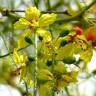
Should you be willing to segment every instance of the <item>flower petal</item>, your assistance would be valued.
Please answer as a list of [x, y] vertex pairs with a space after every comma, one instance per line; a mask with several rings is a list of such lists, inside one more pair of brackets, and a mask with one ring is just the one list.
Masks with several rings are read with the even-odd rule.
[[29, 44], [25, 41], [25, 37], [27, 37], [31, 39], [32, 39], [32, 33], [33, 35], [32, 30], [26, 30], [26, 31], [19, 35], [17, 43], [18, 43], [18, 49], [22, 48], [28, 45]]
[[36, 32], [38, 36], [39, 36], [43, 37], [45, 34], [46, 32], [47, 31], [41, 28], [38, 28]]
[[14, 25], [15, 29], [24, 29], [30, 25], [32, 24], [24, 18], [20, 18], [19, 21], [17, 21]]
[[35, 20], [37, 20], [39, 18], [40, 14], [40, 10], [39, 10], [35, 7], [30, 7], [26, 9], [25, 14], [25, 18], [30, 21]]
[[13, 52], [13, 59], [15, 63], [19, 63], [19, 58], [20, 58], [17, 52], [17, 48], [15, 48]]
[[48, 25], [53, 23], [56, 19], [57, 15], [53, 13], [51, 14], [44, 14], [40, 17], [38, 23], [39, 21], [39, 25], [40, 27], [44, 27], [48, 26]]
[[37, 33], [37, 35], [42, 37], [43, 38], [43, 42], [50, 42], [52, 39], [51, 33], [48, 31], [44, 29], [40, 28], [36, 31]]

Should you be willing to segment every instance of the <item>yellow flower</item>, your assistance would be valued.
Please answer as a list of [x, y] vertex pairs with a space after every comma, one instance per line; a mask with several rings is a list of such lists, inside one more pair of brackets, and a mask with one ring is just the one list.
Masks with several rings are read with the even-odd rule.
[[38, 22], [40, 27], [45, 27], [53, 23], [56, 19], [57, 15], [53, 13], [51, 14], [50, 14], [46, 13], [48, 14], [44, 14], [39, 18]]
[[17, 42], [18, 46], [18, 49], [22, 48], [28, 45], [29, 44], [25, 41], [25, 37], [27, 37], [31, 39], [32, 39], [32, 30], [26, 30], [26, 31], [19, 35], [18, 38]]
[[46, 42], [50, 42], [52, 39], [51, 33], [48, 31], [47, 31], [43, 38], [43, 41]]
[[[17, 21], [14, 25], [15, 29], [28, 29], [26, 30], [30, 29], [29, 30], [28, 32], [31, 33], [29, 31], [31, 31], [32, 33], [32, 30], [36, 29], [37, 33], [37, 35], [42, 36], [43, 37], [43, 41], [46, 42], [50, 42], [52, 39], [51, 33], [50, 32], [45, 30], [46, 27], [53, 23], [54, 23], [54, 22], [56, 19], [57, 15], [53, 13], [51, 14], [46, 13], [48, 14], [41, 14], [40, 10], [39, 10], [35, 7], [30, 7], [26, 9], [25, 12], [25, 16], [19, 19], [19, 21]], [[18, 47], [20, 48], [25, 47], [26, 44], [24, 39], [25, 35], [21, 35], [18, 41]]]
[[39, 11], [36, 7], [30, 7], [26, 9], [25, 12], [25, 16], [19, 19], [19, 21], [17, 21], [14, 25], [16, 30], [17, 29], [25, 29], [29, 27], [29, 28], [33, 28], [37, 27], [41, 28], [42, 27], [47, 27], [48, 25], [53, 23], [56, 19], [56, 17], [57, 15], [53, 13], [51, 14], [45, 14], [41, 15], [40, 9]]
[[19, 21], [18, 21], [14, 24], [14, 28], [17, 29], [24, 29], [28, 27], [29, 26], [31, 26], [31, 23], [24, 18], [20, 18]]
[[17, 52], [17, 51], [16, 47], [13, 52], [13, 59], [16, 64], [26, 65], [25, 64], [27, 60], [27, 57], [23, 55], [19, 55]]
[[52, 39], [51, 33], [50, 32], [45, 30], [41, 28], [39, 28], [36, 32], [38, 36], [44, 37], [43, 38], [43, 42], [50, 42]]
[[53, 75], [49, 70], [45, 69], [40, 69], [37, 73], [37, 78], [38, 80], [42, 80], [46, 81], [49, 80], [47, 81], [53, 80]]
[[40, 14], [40, 10], [39, 10], [35, 7], [30, 7], [26, 9], [25, 12], [25, 18], [29, 21], [37, 20], [39, 18]]

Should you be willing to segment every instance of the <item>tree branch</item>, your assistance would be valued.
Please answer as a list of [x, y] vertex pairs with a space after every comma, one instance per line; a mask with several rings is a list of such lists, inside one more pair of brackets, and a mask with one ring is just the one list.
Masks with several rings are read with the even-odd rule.
[[[12, 13], [15, 13], [16, 12], [18, 13], [18, 12], [25, 12], [25, 10], [8, 10], [8, 9], [3, 9], [1, 11], [2, 14], [5, 13], [4, 15], [6, 14], [6, 17], [8, 13], [12, 12]], [[42, 14], [45, 14], [45, 13], [67, 14], [68, 15], [68, 13], [67, 10], [64, 11], [41, 11]], [[7, 14], [6, 13], [7, 13]]]
[[[93, 5], [96, 3], [96, 0], [92, 0], [94, 1], [92, 2], [82, 10], [77, 14], [72, 16], [71, 17], [70, 14], [66, 11], [68, 10], [62, 11], [41, 11], [42, 14], [47, 13], [51, 13], [60, 14], [64, 14], [69, 15], [68, 17], [61, 19], [61, 18], [56, 21], [57, 22], [62, 22], [63, 21], [64, 22], [73, 20], [77, 18], [78, 17], [82, 16], [83, 13], [87, 10]], [[0, 11], [3, 16], [11, 16], [12, 17], [13, 16], [15, 18], [19, 18], [21, 17], [16, 14], [15, 13], [15, 12], [19, 13], [17, 12], [25, 12], [25, 10], [15, 10], [11, 9], [13, 10], [10, 9], [0, 8]], [[14, 14], [15, 15], [12, 14], [13, 12]]]
[[82, 16], [83, 13], [96, 3], [96, 0], [92, 0], [94, 1], [92, 2], [82, 10], [77, 14], [72, 16], [67, 17], [62, 19], [59, 19], [55, 22], [65, 22], [73, 20], [77, 18], [78, 17]]
[[[65, 19], [72, 20], [70, 19], [74, 19], [74, 18], [79, 16], [83, 14], [81, 13], [83, 13], [87, 10], [93, 5], [96, 3], [96, 0], [92, 0], [94, 1], [92, 2], [81, 11], [77, 14], [75, 16], [71, 16], [62, 20], [66, 21], [65, 20]], [[19, 12], [25, 12], [25, 10], [15, 10], [11, 9], [13, 10], [10, 9], [0, 8], [1, 15], [2, 14], [6, 16], [9, 14], [7, 13], [14, 12], [12, 13]], [[65, 14], [69, 15], [67, 11], [67, 10], [63, 11], [42, 11], [40, 12], [44, 14], [45, 13], [52, 13], [61, 14]]]
[[[10, 55], [11, 54], [13, 54], [13, 50], [12, 52], [10, 52], [4, 55], [1, 55], [0, 58], [3, 58]], [[20, 51], [30, 46], [29, 44], [28, 46], [18, 49], [17, 51]]]

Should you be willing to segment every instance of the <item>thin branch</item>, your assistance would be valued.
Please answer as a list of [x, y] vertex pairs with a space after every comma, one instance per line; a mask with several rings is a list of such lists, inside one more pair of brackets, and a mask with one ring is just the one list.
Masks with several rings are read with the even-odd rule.
[[96, 0], [92, 0], [94, 1], [92, 2], [82, 10], [79, 12], [78, 13], [78, 14], [71, 16], [61, 19], [59, 19], [55, 22], [64, 22], [73, 20], [77, 18], [78, 17], [82, 17], [82, 14], [92, 6], [96, 3]]
[[[10, 52], [9, 48], [8, 47], [5, 39], [2, 32], [1, 31], [1, 36], [5, 46], [8, 52], [10, 53]], [[12, 61], [11, 62], [13, 65], [14, 61], [12, 57], [11, 54], [9, 54], [10, 57]]]
[[[3, 16], [7, 16], [9, 13], [13, 13], [18, 12], [16, 13], [21, 12], [22, 13], [26, 11], [24, 10], [17, 10], [13, 9], [15, 10], [11, 9], [8, 9], [0, 8], [0, 11]], [[61, 14], [65, 14], [69, 15], [67, 11], [68, 10], [62, 11], [53, 11], [49, 10], [51, 11], [41, 11], [42, 14], [49, 13]]]
[[[66, 21], [70, 21], [76, 19], [78, 17], [82, 16], [83, 13], [87, 10], [93, 5], [96, 3], [96, 0], [92, 0], [94, 1], [92, 2], [82, 10], [77, 14], [72, 16], [71, 17], [70, 14], [66, 11], [68, 10], [62, 11], [41, 11], [42, 14], [46, 13], [50, 13], [61, 14], [65, 14], [69, 15], [68, 17], [61, 19], [59, 19], [55, 22], [60, 22], [64, 21], [62, 22]], [[0, 8], [0, 11], [3, 16], [7, 16], [11, 13], [20, 12], [25, 12], [25, 10], [10, 10], [2, 8]]]
[[44, 4], [45, 3], [46, 10], [49, 11], [51, 10], [50, 1], [51, 0], [45, 0]]
[[[9, 54], [13, 54], [13, 50], [12, 52], [10, 52], [4, 55], [1, 55], [0, 58], [1, 58], [11, 55]], [[20, 51], [30, 46], [29, 44], [28, 46], [18, 49], [17, 51]]]
[[[41, 11], [42, 14], [46, 13], [50, 13], [63, 14], [68, 14], [67, 10], [63, 11]], [[25, 12], [25, 10], [11, 10], [8, 12]]]
[[65, 89], [67, 96], [71, 96], [69, 92], [67, 87], [65, 87]]
[[37, 37], [37, 35], [34, 31], [34, 36], [35, 46], [34, 44], [35, 52], [35, 60], [34, 73], [34, 96], [38, 96], [36, 95], [37, 93], [37, 78], [36, 77], [38, 66], [37, 67], [38, 61], [37, 54], [38, 54], [37, 50], [38, 46]]
[[[71, 20], [79, 16], [80, 16], [93, 5], [96, 3], [96, 0], [92, 0], [94, 1], [92, 2], [82, 10], [80, 12], [74, 16], [69, 16], [69, 17], [64, 19], [58, 20], [56, 21], [62, 21], [63, 20], [64, 21]], [[13, 10], [2, 8], [0, 8], [0, 12], [1, 12], [3, 16], [3, 13], [5, 17], [6, 16], [9, 14], [7, 13], [14, 12], [12, 13], [17, 12], [25, 12], [25, 10], [15, 10], [11, 9]], [[67, 10], [63, 11], [41, 11], [42, 14], [47, 13], [53, 13], [60, 14], [64, 14], [71, 15], [69, 14], [68, 14]]]
[[34, 4], [38, 9], [38, 5], [39, 1], [38, 0], [34, 0]]
[[46, 4], [47, 2], [47, 10], [51, 10], [51, 7], [50, 0], [47, 0]]

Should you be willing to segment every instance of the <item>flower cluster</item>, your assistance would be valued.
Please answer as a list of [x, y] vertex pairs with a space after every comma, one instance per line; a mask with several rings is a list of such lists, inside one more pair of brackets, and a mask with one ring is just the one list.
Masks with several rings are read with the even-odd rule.
[[22, 32], [24, 33], [20, 35], [18, 41], [18, 48], [21, 48], [26, 46], [26, 43], [24, 39], [26, 38], [24, 37], [27, 37], [31, 39], [32, 39], [32, 34], [35, 33], [39, 36], [45, 39], [42, 41], [47, 42], [51, 40], [51, 33], [47, 30], [46, 30], [49, 25], [53, 23], [54, 23], [54, 22], [56, 19], [57, 15], [53, 13], [52, 14], [46, 13], [48, 14], [41, 14], [40, 10], [39, 10], [35, 7], [30, 7], [26, 9], [25, 12], [25, 16], [20, 18], [19, 21], [17, 21], [14, 25], [15, 29], [24, 30], [26, 30], [26, 32]]

